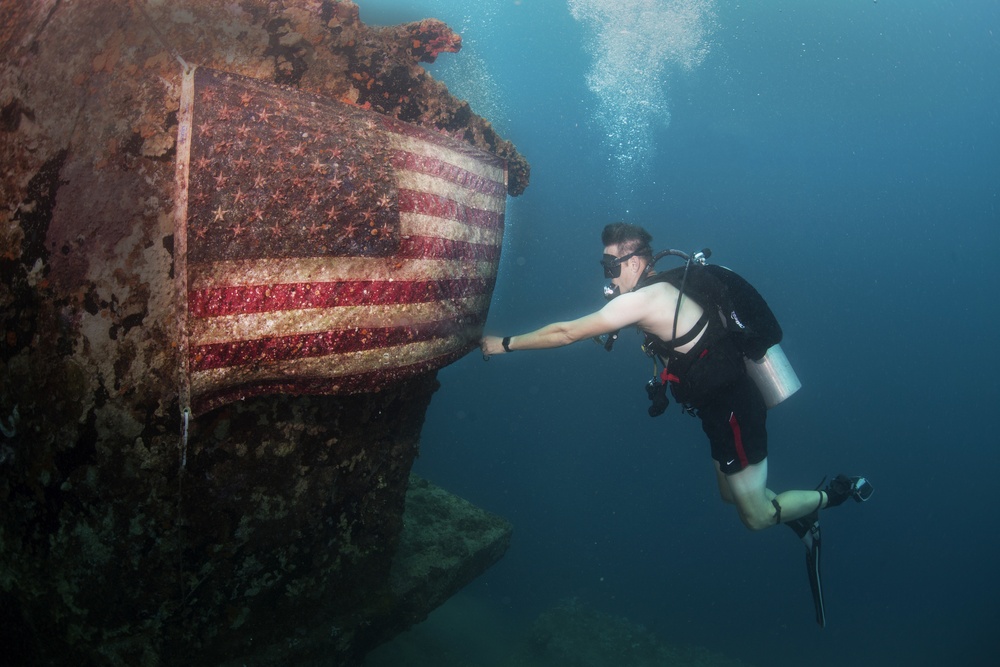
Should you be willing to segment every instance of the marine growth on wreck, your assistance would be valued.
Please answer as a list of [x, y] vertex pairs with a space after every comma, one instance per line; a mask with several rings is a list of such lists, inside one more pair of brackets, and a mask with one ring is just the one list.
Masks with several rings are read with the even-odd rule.
[[[400, 621], [389, 574], [401, 533], [409, 472], [438, 369], [471, 349], [486, 315], [499, 257], [505, 195], [518, 196], [528, 184], [529, 166], [512, 145], [419, 66], [460, 48], [461, 37], [435, 19], [381, 29], [363, 25], [352, 2], [290, 0], [225, 3], [105, 0], [77, 3], [43, 0], [0, 7], [0, 194], [0, 428], [0, 634], [12, 661], [123, 664], [218, 664], [225, 660], [262, 663], [335, 658], [346, 664], [430, 609], [408, 608]], [[509, 526], [480, 560], [480, 569], [502, 555]]]

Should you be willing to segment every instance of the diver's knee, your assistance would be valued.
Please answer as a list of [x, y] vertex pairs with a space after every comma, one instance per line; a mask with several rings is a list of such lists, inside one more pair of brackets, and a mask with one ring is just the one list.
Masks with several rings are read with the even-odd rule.
[[775, 525], [773, 519], [768, 519], [764, 520], [758, 517], [753, 517], [741, 516], [744, 525], [751, 531], [758, 531], [763, 530], [771, 526]]
[[746, 527], [752, 531], [760, 531], [775, 525], [778, 521], [775, 511], [772, 509], [769, 511], [761, 511], [757, 510], [751, 511], [739, 511], [741, 520]]

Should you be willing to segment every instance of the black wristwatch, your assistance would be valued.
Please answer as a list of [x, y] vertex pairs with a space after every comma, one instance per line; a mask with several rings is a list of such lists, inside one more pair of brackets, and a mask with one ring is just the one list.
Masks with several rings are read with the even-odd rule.
[[511, 336], [505, 336], [502, 340], [502, 347], [504, 348], [505, 352], [511, 352], [511, 350], [509, 346], [511, 340]]

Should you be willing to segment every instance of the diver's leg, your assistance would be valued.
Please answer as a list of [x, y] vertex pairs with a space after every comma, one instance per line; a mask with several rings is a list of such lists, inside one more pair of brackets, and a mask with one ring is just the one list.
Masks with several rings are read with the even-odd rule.
[[743, 522], [749, 528], [756, 531], [785, 521], [801, 540], [806, 548], [806, 565], [813, 597], [817, 622], [822, 626], [826, 625], [821, 573], [821, 534], [818, 516], [819, 505], [827, 502], [826, 492], [810, 491], [787, 491], [777, 496], [766, 487], [767, 463], [766, 457], [760, 463], [751, 465], [736, 473], [724, 477]]
[[781, 519], [783, 523], [792, 521], [808, 515], [817, 510], [827, 507], [827, 497], [825, 492], [817, 490], [790, 490], [778, 494], [775, 499], [781, 508]]
[[[748, 528], [757, 530], [771, 526], [779, 522], [784, 523], [798, 519], [826, 506], [827, 498], [823, 491], [792, 490], [777, 494], [766, 488], [767, 470], [767, 458], [759, 463], [751, 465], [736, 473], [723, 476], [733, 501], [737, 506], [741, 519]], [[718, 474], [722, 474], [716, 462]], [[723, 486], [720, 479], [720, 491]]]
[[733, 504], [735, 503], [726, 475], [722, 471], [718, 461], [713, 460], [714, 467], [720, 496], [723, 502], [727, 504]]
[[[725, 475], [725, 479], [742, 521], [746, 527], [752, 530], [760, 530], [776, 524], [779, 520], [778, 511], [772, 501], [776, 495], [766, 488], [767, 472], [767, 458], [758, 463], [752, 464], [733, 474]], [[781, 520], [786, 519], [782, 508]]]

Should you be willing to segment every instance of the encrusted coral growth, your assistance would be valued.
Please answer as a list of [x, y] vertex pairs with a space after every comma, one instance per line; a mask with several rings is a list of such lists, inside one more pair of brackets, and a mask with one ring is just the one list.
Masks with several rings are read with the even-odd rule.
[[414, 58], [422, 62], [433, 63], [441, 52], [458, 52], [461, 47], [461, 37], [452, 31], [443, 23], [435, 19], [426, 19], [403, 27], [410, 39], [410, 51]]

